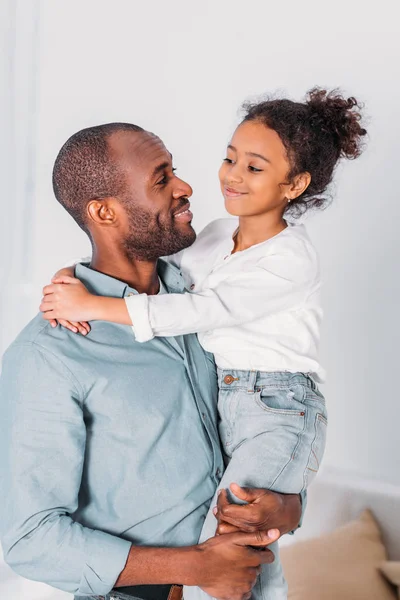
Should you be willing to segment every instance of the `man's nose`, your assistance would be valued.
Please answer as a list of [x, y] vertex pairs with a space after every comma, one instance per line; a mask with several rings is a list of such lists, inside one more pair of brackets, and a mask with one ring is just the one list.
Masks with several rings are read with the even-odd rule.
[[174, 198], [187, 197], [188, 197], [192, 196], [193, 192], [193, 191], [190, 185], [186, 182], [179, 178], [177, 178], [176, 186], [173, 193]]

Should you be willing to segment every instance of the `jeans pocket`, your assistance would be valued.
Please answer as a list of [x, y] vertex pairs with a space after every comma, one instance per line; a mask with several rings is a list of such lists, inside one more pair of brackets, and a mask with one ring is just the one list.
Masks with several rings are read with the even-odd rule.
[[306, 471], [307, 487], [313, 481], [320, 467], [324, 452], [326, 443], [327, 421], [325, 417], [319, 413], [315, 415], [314, 428], [314, 438], [312, 443]]
[[305, 410], [304, 401], [305, 391], [303, 385], [294, 385], [280, 388], [278, 387], [265, 387], [255, 392], [255, 401], [262, 409], [272, 414], [280, 415], [305, 416]]

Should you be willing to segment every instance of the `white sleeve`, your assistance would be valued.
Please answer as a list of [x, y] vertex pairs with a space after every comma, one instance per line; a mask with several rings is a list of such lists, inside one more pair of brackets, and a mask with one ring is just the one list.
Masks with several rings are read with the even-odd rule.
[[133, 329], [137, 341], [144, 342], [155, 336], [173, 336], [210, 330], [237, 325], [300, 305], [304, 302], [317, 275], [314, 263], [306, 255], [276, 254], [261, 259], [252, 269], [230, 276], [213, 287], [200, 293], [168, 294], [153, 296], [142, 294], [126, 298], [126, 305], [133, 324]]

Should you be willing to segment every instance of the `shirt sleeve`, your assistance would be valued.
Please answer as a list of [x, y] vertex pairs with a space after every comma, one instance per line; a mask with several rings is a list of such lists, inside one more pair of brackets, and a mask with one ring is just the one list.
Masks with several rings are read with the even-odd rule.
[[77, 510], [84, 462], [86, 433], [80, 387], [70, 372], [58, 358], [35, 344], [14, 344], [5, 355], [0, 385], [0, 488], [3, 492], [0, 508], [0, 530], [5, 560], [14, 571], [26, 578], [43, 582], [70, 593], [80, 595], [106, 595], [112, 588], [125, 565], [131, 545], [128, 541], [102, 531], [90, 529], [75, 521], [72, 514]]
[[175, 336], [238, 325], [300, 305], [304, 302], [316, 277], [315, 265], [306, 255], [284, 254], [275, 254], [263, 258], [247, 271], [234, 274], [219, 282], [214, 286], [199, 293], [171, 294], [152, 296], [141, 294], [126, 298], [126, 304], [132, 322], [136, 340], [142, 342], [147, 341], [155, 336]]

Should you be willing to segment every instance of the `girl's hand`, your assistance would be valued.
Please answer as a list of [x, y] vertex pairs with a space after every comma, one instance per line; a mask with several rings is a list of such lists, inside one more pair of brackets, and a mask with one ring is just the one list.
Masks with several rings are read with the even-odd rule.
[[53, 327], [55, 320], [59, 321], [62, 320], [64, 325], [72, 331], [77, 330], [83, 333], [80, 327], [87, 330], [85, 322], [96, 318], [96, 311], [95, 309], [97, 297], [91, 294], [80, 280], [69, 276], [62, 276], [64, 277], [54, 278], [52, 284], [47, 286], [43, 290], [44, 295], [39, 309], [43, 312], [43, 318], [51, 322]]
[[67, 320], [61, 319], [55, 320], [57, 319], [49, 319], [49, 323], [53, 328], [57, 326], [57, 324], [61, 325], [62, 327], [66, 328], [75, 333], [80, 333], [85, 336], [89, 333], [91, 329], [89, 323], [85, 322], [72, 322]]
[[57, 283], [58, 280], [64, 277], [68, 277], [73, 278], [75, 277], [75, 266], [71, 266], [67, 267], [64, 267], [57, 271], [55, 275], [53, 277], [51, 281], [53, 283]]

